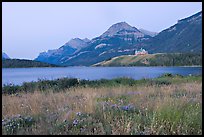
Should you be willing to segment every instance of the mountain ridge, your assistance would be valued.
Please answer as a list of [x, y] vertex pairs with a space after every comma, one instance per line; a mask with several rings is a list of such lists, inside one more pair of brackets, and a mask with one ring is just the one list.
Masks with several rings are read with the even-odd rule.
[[[116, 23], [111, 26], [101, 35], [90, 40], [84, 40], [86, 46], [80, 46], [83, 48], [76, 49], [71, 47], [66, 50], [62, 48], [58, 48], [65, 52], [57, 56], [52, 56], [57, 53], [52, 53], [50, 57], [45, 57], [38, 61], [51, 63], [59, 65], [72, 66], [88, 66], [116, 56], [125, 55], [129, 55], [134, 54], [134, 51], [141, 48], [145, 48], [150, 53], [166, 52], [168, 53], [181, 52], [188, 53], [186, 52], [194, 53], [202, 51], [202, 19], [202, 11], [188, 17], [180, 20], [172, 26], [162, 31], [153, 37], [145, 34], [137, 28], [130, 25], [125, 22], [120, 22]], [[69, 47], [66, 43], [63, 47]]]
[[148, 49], [151, 53], [164, 52], [170, 53], [171, 52], [183, 52], [185, 53], [190, 52], [194, 52], [194, 53], [198, 52], [202, 52], [202, 12], [199, 12], [189, 17], [179, 20], [177, 23], [170, 27], [162, 31], [154, 37], [152, 39], [148, 40], [144, 43], [143, 44], [143, 48], [144, 48]]

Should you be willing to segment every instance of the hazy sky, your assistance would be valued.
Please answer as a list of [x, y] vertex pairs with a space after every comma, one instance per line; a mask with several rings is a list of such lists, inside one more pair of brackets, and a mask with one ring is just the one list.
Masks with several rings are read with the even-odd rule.
[[178, 20], [194, 14], [202, 10], [202, 2], [75, 2], [52, 2], [48, 3], [34, 2], [3, 2], [2, 5], [2, 51], [7, 53], [11, 58], [32, 59], [36, 58], [40, 52], [46, 51], [49, 49], [54, 49], [58, 48], [71, 39], [77, 37], [82, 38], [87, 38], [91, 39], [100, 35], [108, 29], [112, 24], [119, 22], [124, 21], [133, 26], [151, 31], [159, 32], [175, 24]]

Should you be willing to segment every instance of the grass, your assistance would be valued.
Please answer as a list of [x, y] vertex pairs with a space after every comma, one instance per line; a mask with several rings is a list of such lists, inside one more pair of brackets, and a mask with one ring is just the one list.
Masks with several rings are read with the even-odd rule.
[[[46, 89], [46, 92], [41, 92], [45, 89], [34, 88], [31, 93], [28, 89], [27, 92], [18, 92], [18, 95], [2, 93], [2, 117], [5, 121], [2, 127], [3, 134], [22, 134], [26, 135], [30, 134], [35, 135], [43, 134], [48, 135], [70, 135], [74, 134], [93, 135], [110, 135], [118, 135], [122, 134], [127, 135], [202, 135], [202, 76], [189, 76], [183, 77], [178, 75], [174, 76], [170, 74], [167, 74], [155, 79], [132, 80], [132, 79], [123, 78], [111, 80], [87, 81], [78, 81], [78, 83], [73, 86], [61, 87], [57, 93], [53, 87]], [[45, 81], [48, 83], [52, 81]]]
[[202, 66], [202, 54], [184, 53], [157, 53], [155, 54], [149, 54], [136, 56], [134, 55], [124, 55], [117, 57], [111, 59], [107, 61], [103, 61], [96, 64], [91, 65], [94, 66]]

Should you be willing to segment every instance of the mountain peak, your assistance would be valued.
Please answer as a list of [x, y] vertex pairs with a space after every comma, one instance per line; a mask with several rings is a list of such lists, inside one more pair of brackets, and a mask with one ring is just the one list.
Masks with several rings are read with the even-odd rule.
[[10, 58], [6, 53], [2, 52], [2, 59], [10, 59]]
[[152, 37], [156, 36], [158, 33], [156, 32], [149, 31], [142, 28], [140, 28], [139, 31], [143, 33]]
[[86, 38], [82, 39], [84, 42], [90, 42], [90, 39]]
[[72, 38], [71, 40], [67, 42], [64, 46], [69, 46], [76, 49], [80, 49], [87, 46], [87, 45], [86, 41], [83, 40], [79, 38]]
[[119, 22], [112, 25], [113, 26], [128, 27], [131, 27], [129, 24], [124, 21], [123, 22]]
[[104, 37], [116, 35], [118, 32], [123, 30], [135, 32], [139, 32], [140, 31], [136, 28], [129, 25], [128, 23], [124, 22], [119, 22], [117, 23], [112, 25], [106, 32], [101, 35], [101, 37]]

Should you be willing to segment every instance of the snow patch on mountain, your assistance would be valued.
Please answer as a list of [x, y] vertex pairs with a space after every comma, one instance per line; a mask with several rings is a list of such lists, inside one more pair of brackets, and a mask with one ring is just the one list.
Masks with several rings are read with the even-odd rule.
[[98, 55], [100, 56], [104, 54], [108, 52], [105, 51], [101, 53]]
[[109, 44], [102, 43], [98, 45], [95, 47], [95, 49], [104, 47], [108, 45]]
[[72, 59], [73, 58], [74, 58], [80, 55], [91, 51], [84, 51], [82, 52], [81, 52], [76, 55], [69, 57], [64, 61], [61, 61], [61, 63], [65, 62]]
[[174, 27], [171, 28], [167, 31], [169, 32], [177, 30], [176, 29], [175, 25]]

